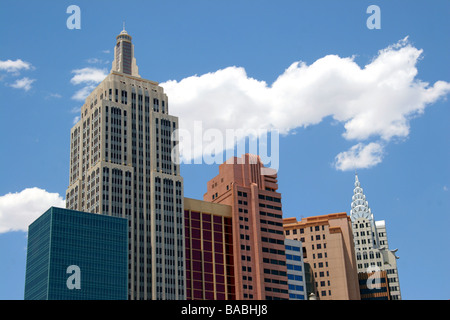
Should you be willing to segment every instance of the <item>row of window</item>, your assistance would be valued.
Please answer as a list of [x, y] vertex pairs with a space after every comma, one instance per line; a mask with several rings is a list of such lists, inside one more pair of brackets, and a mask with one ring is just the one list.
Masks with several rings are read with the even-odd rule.
[[274, 197], [270, 196], [266, 196], [261, 194], [259, 194], [259, 199], [262, 200], [272, 201], [274, 202], [281, 203], [281, 199], [279, 198]]
[[[302, 234], [304, 234], [304, 228], [297, 228], [299, 229], [286, 230], [286, 235], [290, 235], [290, 231], [292, 231], [292, 234], [295, 235], [299, 233]], [[325, 225], [320, 225], [322, 226], [310, 226], [310, 232], [316, 231], [320, 231], [320, 230], [324, 231], [325, 229]]]

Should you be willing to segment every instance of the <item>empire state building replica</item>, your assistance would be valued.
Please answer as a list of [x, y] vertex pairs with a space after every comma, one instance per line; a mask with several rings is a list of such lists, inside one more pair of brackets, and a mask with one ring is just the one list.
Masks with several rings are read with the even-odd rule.
[[183, 179], [180, 175], [179, 161], [173, 162], [171, 154], [178, 155], [178, 145], [171, 138], [172, 134], [178, 127], [178, 118], [169, 114], [168, 98], [161, 86], [156, 82], [141, 78], [138, 71], [131, 37], [124, 29], [116, 38], [112, 68], [109, 74], [89, 95], [82, 106], [80, 119], [71, 130], [69, 186], [66, 193], [66, 207], [70, 209], [126, 218], [128, 222], [128, 298], [132, 300], [153, 299], [173, 299], [184, 300], [186, 296], [185, 290], [184, 259]]

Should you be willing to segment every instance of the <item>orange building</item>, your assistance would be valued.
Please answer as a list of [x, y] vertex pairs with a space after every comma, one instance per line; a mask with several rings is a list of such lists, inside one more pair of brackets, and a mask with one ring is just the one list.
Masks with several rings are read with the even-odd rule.
[[270, 300], [289, 299], [288, 291], [287, 274], [281, 202], [281, 194], [277, 192], [277, 176], [275, 172], [271, 175], [263, 175], [268, 169], [264, 167], [259, 157], [245, 153], [241, 158], [233, 158], [219, 166], [219, 174], [208, 182], [204, 200], [229, 205], [232, 209], [232, 226], [235, 286], [236, 299]]
[[314, 274], [315, 284], [315, 294], [317, 299], [326, 300], [360, 300], [360, 295], [352, 231], [350, 219], [345, 212], [304, 218], [299, 221], [295, 218], [289, 218], [283, 219], [284, 229], [285, 234], [288, 239], [300, 240], [303, 245], [303, 252], [304, 262], [310, 265]]

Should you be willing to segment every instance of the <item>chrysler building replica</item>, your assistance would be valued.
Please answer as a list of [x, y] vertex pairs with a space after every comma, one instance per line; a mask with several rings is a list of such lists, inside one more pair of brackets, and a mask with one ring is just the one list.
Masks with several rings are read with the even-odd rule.
[[155, 299], [185, 299], [184, 251], [183, 180], [180, 174], [179, 161], [172, 161], [171, 154], [178, 155], [178, 145], [171, 138], [172, 134], [178, 127], [178, 118], [169, 114], [168, 98], [161, 86], [156, 82], [141, 78], [134, 56], [134, 47], [131, 36], [124, 29], [116, 38], [112, 68], [109, 74], [89, 95], [82, 106], [80, 119], [71, 130], [69, 186], [66, 193], [66, 207], [70, 209], [126, 218], [128, 223], [128, 300]]
[[[355, 178], [355, 183], [354, 194], [352, 198], [350, 216], [352, 223], [358, 274], [361, 283], [366, 284], [361, 279], [375, 279], [374, 272], [378, 275], [377, 282], [374, 286], [378, 284], [377, 288], [361, 288], [361, 299], [365, 296], [369, 299], [380, 298], [383, 296], [393, 300], [400, 300], [401, 297], [396, 260], [399, 258], [395, 255], [397, 249], [393, 250], [389, 249], [386, 231], [385, 221], [375, 221], [367, 200], [365, 196], [357, 175], [356, 173]], [[384, 280], [380, 279], [384, 277]]]

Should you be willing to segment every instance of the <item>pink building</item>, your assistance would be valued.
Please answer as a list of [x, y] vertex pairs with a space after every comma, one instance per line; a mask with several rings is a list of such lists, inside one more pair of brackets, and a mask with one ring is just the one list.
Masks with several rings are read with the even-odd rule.
[[287, 273], [282, 215], [281, 194], [276, 191], [278, 189], [276, 172], [272, 175], [262, 175], [261, 172], [264, 167], [259, 157], [254, 155], [246, 154], [239, 158], [234, 158], [219, 166], [219, 174], [208, 182], [207, 191], [204, 195], [204, 201], [225, 204], [231, 206], [235, 290], [236, 299], [271, 300], [288, 299]]

